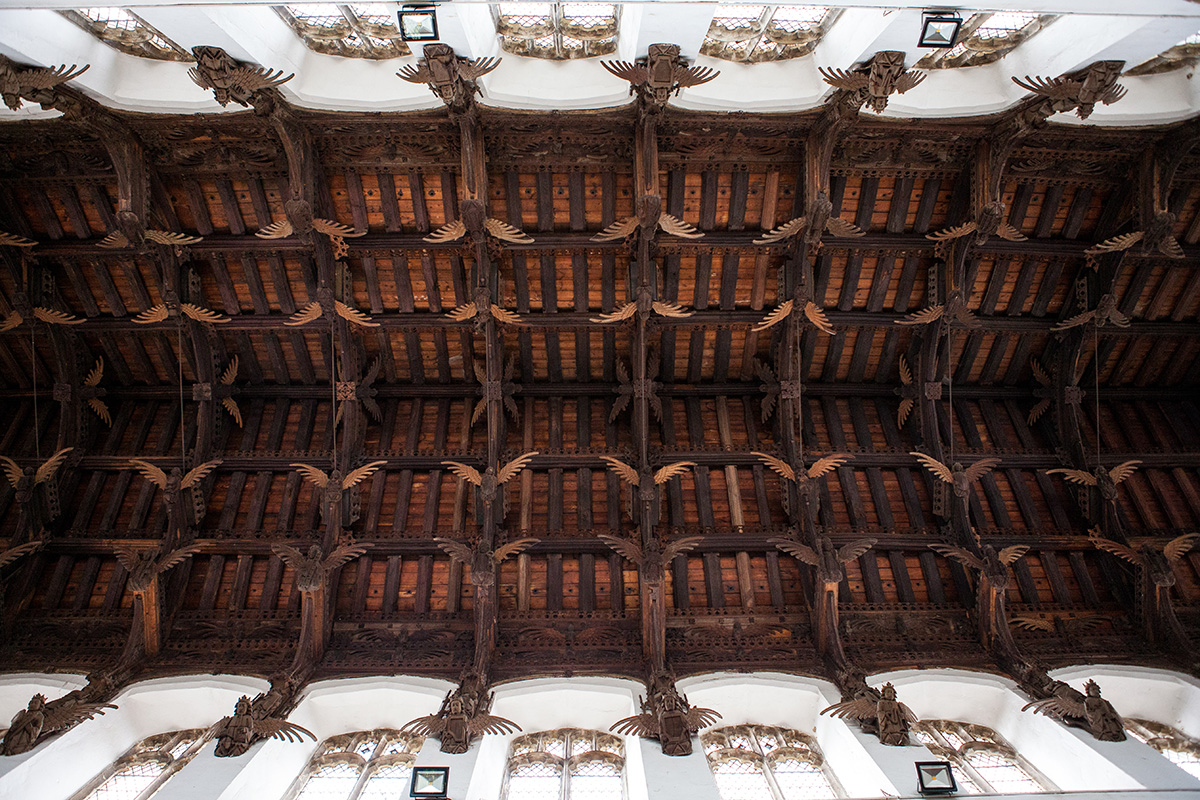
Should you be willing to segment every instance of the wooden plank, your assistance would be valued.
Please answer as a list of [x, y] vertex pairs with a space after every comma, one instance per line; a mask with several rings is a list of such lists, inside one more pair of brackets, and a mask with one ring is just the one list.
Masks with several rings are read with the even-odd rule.
[[1060, 605], [1069, 607], [1073, 604], [1070, 593], [1059, 565], [1056, 551], [1044, 550], [1038, 554], [1056, 603]]
[[238, 555], [234, 580], [227, 608], [232, 612], [244, 609], [249, 591], [254, 557], [249, 555]]
[[925, 551], [918, 554], [925, 582], [931, 603], [938, 605], [946, 605], [946, 598], [937, 562], [937, 558], [933, 552]]
[[579, 612], [584, 613], [589, 613], [595, 610], [596, 604], [595, 568], [593, 555], [589, 553], [584, 553], [579, 556], [578, 592], [579, 602]]
[[546, 606], [548, 611], [560, 611], [563, 607], [563, 569], [561, 553], [549, 553], [547, 557], [547, 571]]
[[101, 558], [97, 556], [90, 556], [85, 560], [83, 570], [80, 575], [72, 605], [72, 610], [76, 612], [87, 611], [101, 564]]
[[382, 601], [381, 610], [384, 615], [391, 615], [395, 613], [397, 608], [400, 586], [401, 562], [401, 556], [389, 556], [386, 563], [385, 574], [385, 580]]
[[783, 592], [781, 572], [779, 566], [779, 557], [777, 552], [771, 551], [766, 553], [766, 564], [768, 588], [770, 593], [773, 609], [781, 609], [786, 607], [786, 600]]
[[879, 571], [875, 551], [868, 551], [859, 558], [867, 602], [885, 604], [886, 600]]
[[708, 608], [724, 608], [725, 604], [720, 559], [719, 554], [712, 552], [705, 552], [703, 556], [703, 562]]
[[224, 568], [225, 556], [219, 554], [215, 554], [210, 557], [198, 609], [202, 611], [210, 611], [215, 608], [217, 596]]
[[742, 609], [748, 611], [754, 610], [755, 605], [755, 598], [753, 576], [749, 554], [743, 551], [738, 551], [735, 556], [735, 564], [739, 593]]
[[1040, 609], [1041, 603], [1035, 583], [1027, 563], [1022, 559], [1013, 563], [1011, 567], [1024, 601], [1033, 608]]
[[894, 550], [888, 550], [887, 554], [900, 603], [913, 603], [917, 601], [912, 585], [907, 564], [902, 551]]

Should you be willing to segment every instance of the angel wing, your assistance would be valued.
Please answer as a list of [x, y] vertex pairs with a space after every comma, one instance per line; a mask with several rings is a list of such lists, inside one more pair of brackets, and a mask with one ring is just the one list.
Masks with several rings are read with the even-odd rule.
[[951, 469], [936, 459], [924, 453], [917, 451], [913, 451], [909, 453], [919, 461], [933, 474], [938, 478], [947, 483], [953, 483], [953, 474]]
[[601, 459], [608, 463], [618, 476], [628, 483], [634, 486], [639, 485], [640, 479], [638, 473], [635, 469], [619, 459], [609, 456], [601, 456]]
[[683, 307], [677, 303], [661, 301], [654, 301], [651, 308], [659, 315], [671, 318], [686, 318], [693, 315], [694, 311], [688, 311]]
[[290, 545], [280, 543], [272, 545], [272, 552], [289, 566], [296, 570], [301, 570], [308, 566], [309, 561], [307, 556], [296, 548]]
[[24, 476], [24, 472], [16, 462], [10, 458], [5, 456], [0, 456], [0, 461], [3, 465], [3, 470], [11, 486], [15, 489]]
[[170, 569], [199, 552], [201, 548], [197, 543], [170, 551], [160, 556], [156, 562], [156, 571], [160, 573], [164, 572]]
[[673, 72], [673, 78], [678, 89], [700, 85], [709, 82], [719, 75], [719, 71], [709, 67], [697, 66], [687, 67], [677, 64]]
[[73, 315], [57, 310], [40, 307], [34, 307], [33, 312], [35, 318], [43, 322], [50, 324], [73, 325], [81, 324], [84, 320], [78, 319]]
[[996, 235], [1005, 240], [1016, 242], [1026, 241], [1027, 237], [1018, 229], [1012, 225], [1006, 222], [1001, 222], [997, 230]]
[[1012, 75], [1013, 82], [1030, 92], [1044, 96], [1051, 99], [1068, 99], [1077, 93], [1081, 87], [1080, 81], [1061, 77], [1050, 79], [1026, 76], [1024, 81]]
[[522, 730], [518, 724], [506, 718], [485, 713], [478, 714], [470, 719], [467, 724], [468, 731], [471, 736], [490, 734], [500, 735]]
[[306, 479], [312, 483], [318, 488], [325, 489], [329, 480], [329, 476], [320, 469], [313, 466], [301, 463], [293, 463], [288, 465], [297, 469], [302, 475]]
[[165, 304], [159, 304], [147, 309], [134, 317], [133, 322], [140, 324], [152, 324], [165, 321], [168, 317], [169, 313]]
[[630, 735], [645, 738], [656, 738], [660, 731], [657, 716], [652, 714], [645, 713], [621, 719], [612, 725], [609, 730], [620, 735]]
[[116, 544], [112, 546], [114, 554], [121, 565], [128, 571], [132, 571], [138, 566], [142, 549], [130, 544]]
[[370, 317], [363, 312], [349, 306], [341, 301], [335, 300], [334, 305], [335, 310], [338, 315], [350, 322], [365, 327], [379, 327], [379, 323], [372, 321]]
[[1024, 556], [1029, 549], [1029, 545], [1015, 545], [1004, 548], [998, 552], [998, 559], [1005, 565], [1009, 565], [1015, 562]]
[[1105, 240], [1097, 244], [1085, 251], [1086, 255], [1097, 255], [1105, 253], [1127, 250], [1142, 239], [1144, 236], [1144, 231], [1135, 231], [1129, 233], [1118, 235]]
[[285, 238], [294, 234], [294, 230], [292, 224], [287, 219], [283, 219], [263, 227], [255, 233], [255, 236], [266, 239], [274, 239]]
[[185, 474], [181, 482], [181, 488], [185, 489], [190, 488], [205, 478], [218, 466], [222, 463], [222, 459], [218, 458], [197, 466]]
[[496, 481], [500, 484], [505, 484], [525, 469], [534, 456], [538, 455], [538, 451], [530, 451], [507, 463], [498, 472]]
[[1097, 478], [1091, 473], [1086, 471], [1080, 470], [1061, 468], [1046, 470], [1046, 474], [1063, 474], [1065, 480], [1072, 483], [1093, 486], [1097, 486]]
[[965, 236], [975, 231], [977, 227], [976, 222], [973, 221], [932, 233], [926, 234], [926, 238], [939, 242], [951, 240]]
[[662, 230], [667, 233], [681, 238], [694, 239], [702, 238], [705, 234], [696, 229], [692, 224], [682, 220], [670, 214], [662, 213], [659, 218], [659, 225]]
[[695, 732], [716, 722], [717, 720], [722, 718], [721, 714], [710, 708], [698, 707], [692, 707], [688, 712], [686, 719], [687, 726], [690, 731]]
[[386, 465], [387, 461], [379, 460], [367, 464], [352, 471], [342, 480], [342, 489], [349, 489], [361, 482], [375, 473], [382, 466]]
[[231, 80], [233, 84], [249, 91], [255, 91], [266, 88], [276, 87], [292, 79], [294, 74], [283, 77], [282, 70], [271, 70], [265, 67], [243, 66], [231, 72]]
[[432, 243], [444, 243], [454, 241], [459, 239], [466, 235], [467, 231], [465, 225], [461, 219], [458, 219], [443, 225], [424, 237], [424, 241]]
[[641, 565], [643, 554], [641, 547], [637, 543], [630, 540], [606, 534], [598, 534], [598, 538], [604, 542], [611, 548], [625, 558], [636, 565]]
[[351, 226], [331, 220], [322, 218], [313, 218], [313, 229], [330, 237], [353, 238], [365, 235], [366, 231], [357, 231]]
[[838, 217], [830, 217], [826, 223], [826, 230], [836, 237], [861, 237], [866, 235], [864, 231], [855, 224], [845, 221]]
[[602, 61], [601, 66], [611, 74], [632, 84], [640, 84], [646, 82], [649, 78], [649, 71], [647, 67], [636, 65], [623, 61]]
[[[1169, 562], [1175, 562], [1182, 558], [1200, 539], [1200, 534], [1196, 533], [1191, 533], [1180, 536], [1174, 539], [1164, 546], [1163, 552]], [[2, 560], [0, 560], [0, 565], [2, 565]]]
[[515, 325], [521, 325], [525, 324], [519, 314], [505, 309], [494, 303], [490, 305], [489, 311], [494, 318], [500, 322]]
[[432, 75], [426, 63], [422, 62], [415, 65], [405, 65], [397, 72], [397, 76], [408, 82], [415, 83], [429, 83], [432, 79]]
[[476, 316], [479, 310], [475, 302], [470, 302], [457, 307], [446, 314], [452, 320], [460, 322], [468, 320]]
[[1135, 565], [1142, 565], [1145, 561], [1138, 552], [1128, 547], [1114, 541], [1093, 536], [1090, 540], [1095, 547], [1099, 549], [1119, 557]]
[[834, 453], [817, 460], [807, 471], [808, 478], [818, 478], [839, 467], [853, 459], [853, 456], [847, 453]]
[[703, 541], [703, 536], [693, 536], [679, 539], [668, 544], [663, 548], [662, 557], [664, 561], [668, 561], [672, 560], [677, 556], [691, 550]]
[[814, 566], [819, 566], [819, 555], [810, 547], [800, 543], [785, 539], [774, 538], [767, 540], [782, 551], [807, 564]]
[[1120, 483], [1134, 473], [1141, 462], [1140, 460], [1129, 460], [1118, 465], [1109, 470], [1109, 476], [1115, 485]]
[[31, 247], [36, 245], [35, 241], [13, 234], [0, 231], [0, 246]]
[[92, 370], [88, 373], [83, 382], [84, 386], [94, 387], [98, 385], [103, 375], [103, 359], [97, 359], [96, 363]]
[[696, 466], [695, 462], [685, 461], [680, 461], [665, 466], [656, 471], [654, 475], [654, 483], [658, 485], [663, 483], [686, 472], [688, 468]]
[[468, 465], [453, 461], [442, 461], [442, 465], [450, 467], [452, 473], [461, 479], [465, 480], [473, 485], [478, 486], [482, 486], [482, 477], [479, 471]]
[[230, 322], [230, 318], [209, 309], [190, 303], [183, 303], [180, 310], [187, 316], [200, 322], [213, 323], [225, 323]]
[[166, 246], [179, 247], [198, 243], [202, 241], [203, 237], [190, 235], [184, 233], [156, 230], [146, 230], [144, 234], [146, 240]]
[[1084, 697], [1076, 690], [1071, 689], [1070, 693], [1056, 694], [1050, 698], [1034, 701], [1022, 707], [1022, 711], [1030, 709], [1037, 713], [1056, 718], [1070, 717], [1079, 718], [1086, 717], [1086, 706]]
[[762, 460], [767, 467], [789, 481], [795, 482], [796, 476], [794, 469], [785, 461], [771, 455], [757, 451], [752, 451], [751, 454]]
[[461, 62], [457, 65], [460, 76], [466, 80], [474, 80], [484, 75], [489, 73], [499, 66], [501, 59], [498, 57], [491, 57], [487, 58], [479, 58], [472, 60]]
[[331, 570], [338, 568], [347, 562], [364, 554], [368, 549], [365, 544], [347, 543], [336, 547], [324, 560], [322, 564], [324, 569]]
[[55, 473], [66, 459], [68, 454], [75, 448], [68, 447], [62, 449], [57, 452], [37, 469], [34, 476], [34, 483], [39, 484], [44, 483], [52, 479]]
[[848, 543], [837, 550], [837, 560], [842, 563], [847, 563], [858, 558], [872, 548], [878, 540], [874, 538], [864, 538]]
[[311, 731], [297, 724], [275, 718], [253, 719], [254, 732], [263, 737], [277, 739], [288, 742], [302, 742], [305, 735], [316, 741], [317, 737]]
[[524, 232], [510, 224], [494, 218], [487, 218], [485, 222], [485, 230], [494, 237], [500, 240], [512, 243], [531, 243], [535, 240]]
[[820, 330], [829, 335], [837, 335], [825, 311], [814, 303], [810, 301], [805, 306], [804, 312], [806, 317], [810, 323]]
[[959, 547], [942, 544], [932, 544], [928, 547], [943, 556], [957, 561], [976, 570], [984, 570], [984, 564], [981, 559], [971, 552]]
[[31, 541], [18, 546], [7, 549], [0, 553], [0, 568], [14, 562], [22, 557], [39, 549], [45, 544], [41, 541]]
[[639, 222], [638, 217], [629, 217], [622, 220], [615, 221], [609, 225], [600, 232], [591, 237], [591, 241], [598, 242], [603, 242], [623, 240], [631, 235], [637, 230]]
[[166, 473], [161, 469], [155, 465], [146, 461], [138, 459], [130, 459], [129, 464], [137, 469], [143, 477], [162, 489], [166, 489], [168, 480]]
[[899, 405], [897, 419], [897, 425], [902, 428], [910, 415], [914, 405], [913, 399], [909, 398], [903, 398]]
[[510, 542], [495, 550], [493, 554], [493, 560], [498, 564], [512, 556], [517, 555], [541, 540], [535, 537], [527, 537]]
[[977, 480], [989, 472], [1001, 463], [1001, 459], [997, 458], [985, 458], [977, 461], [965, 470], [965, 474], [968, 481], [973, 481]]
[[46, 705], [43, 727], [43, 733], [48, 733], [71, 727], [79, 723], [104, 714], [104, 709], [114, 709], [118, 707], [114, 704], [104, 703], [83, 703], [67, 702], [56, 705], [66, 698], [59, 699]]
[[834, 704], [822, 710], [821, 715], [828, 714], [835, 718], [848, 718], [860, 720], [871, 720], [876, 719], [878, 711], [878, 699], [868, 696]]
[[766, 316], [757, 324], [750, 329], [755, 332], [766, 330], [784, 320], [793, 311], [794, 301], [789, 299], [780, 305]]
[[603, 313], [598, 317], [590, 318], [590, 321], [598, 323], [609, 323], [626, 320], [632, 317], [637, 311], [637, 302], [628, 302], [612, 312], [608, 313]]
[[926, 308], [918, 312], [907, 314], [904, 320], [897, 320], [897, 324], [906, 325], [921, 325], [931, 323], [942, 317], [944, 310], [944, 305], [938, 304]]
[[804, 216], [793, 218], [793, 219], [769, 231], [753, 241], [754, 244], [763, 245], [778, 242], [797, 235], [803, 231], [808, 220]]
[[474, 555], [474, 551], [467, 545], [459, 541], [443, 537], [435, 537], [434, 540], [443, 551], [453, 559], [465, 563], [470, 564]]
[[436, 714], [420, 717], [409, 722], [402, 726], [401, 731], [426, 736], [436, 736], [444, 732], [447, 726], [447, 721]]
[[868, 75], [857, 72], [849, 72], [836, 68], [822, 68], [818, 69], [826, 83], [838, 89], [853, 91], [866, 88], [869, 82]]
[[1053, 620], [1039, 617], [1021, 616], [1015, 616], [1010, 619], [1010, 624], [1016, 627], [1032, 631], [1039, 631], [1054, 632], [1054, 627]]
[[223, 407], [231, 416], [239, 427], [243, 427], [243, 422], [239, 407], [236, 402], [232, 398], [226, 397], [221, 402]]

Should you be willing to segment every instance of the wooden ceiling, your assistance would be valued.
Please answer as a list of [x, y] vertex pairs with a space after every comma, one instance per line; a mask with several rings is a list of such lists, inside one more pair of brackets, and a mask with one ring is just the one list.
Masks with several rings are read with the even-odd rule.
[[[79, 324], [24, 323], [0, 335], [0, 453], [29, 468], [72, 446], [56, 477], [24, 495], [0, 481], [0, 534], [13, 548], [46, 532], [41, 549], [5, 566], [5, 669], [126, 670], [122, 677], [219, 670], [278, 677], [312, 654], [306, 678], [402, 672], [454, 678], [481, 655], [490, 680], [578, 672], [641, 676], [649, 663], [683, 674], [730, 667], [820, 674], [932, 664], [1013, 671], [1009, 651], [991, 644], [976, 601], [982, 576], [929, 547], [1030, 546], [1002, 591], [1016, 649], [1033, 665], [1100, 661], [1190, 665], [1200, 622], [1200, 550], [1175, 560], [1166, 608], [1183, 634], [1163, 634], [1139, 589], [1142, 571], [1095, 546], [1087, 531], [1121, 545], [1161, 544], [1200, 527], [1200, 166], [1196, 124], [1121, 130], [1050, 123], [1022, 130], [994, 175], [1007, 220], [1026, 240], [960, 238], [940, 249], [926, 234], [979, 219], [978, 190], [1004, 127], [1030, 105], [988, 119], [894, 120], [863, 112], [829, 126], [841, 94], [813, 112], [777, 116], [664, 111], [647, 102], [592, 113], [523, 113], [478, 106], [404, 115], [325, 113], [276, 106], [253, 113], [167, 117], [94, 110], [0, 127], [0, 230], [37, 241], [35, 249], [0, 247], [0, 312], [37, 306], [71, 314]], [[826, 574], [777, 549], [776, 538], [818, 547], [823, 535], [839, 546], [870, 537], [875, 546], [843, 565], [832, 626], [816, 612]], [[827, 189], [833, 215], [866, 231], [861, 237], [754, 244], [762, 234], [804, 213], [812, 188]], [[147, 181], [145, 228], [204, 237], [185, 247], [101, 248], [141, 176]], [[320, 594], [272, 545], [333, 548], [349, 536], [366, 548], [323, 575], [327, 620], [302, 601]], [[592, 241], [657, 189], [663, 210], [705, 234]], [[1183, 257], [1139, 250], [1088, 255], [1096, 243], [1144, 227], [1141, 209], [1166, 204]], [[534, 241], [425, 241], [472, 199]], [[342, 259], [327, 235], [257, 238], [300, 195], [316, 215], [355, 229]], [[158, 546], [194, 554], [163, 573], [158, 601], [132, 587], [118, 550]], [[202, 514], [142, 477], [130, 459], [176, 468], [221, 460], [197, 485]], [[970, 486], [964, 506], [910, 452], [966, 462], [997, 456], [1000, 465]], [[492, 549], [531, 536], [538, 540], [495, 567], [494, 595], [481, 611], [482, 562], [454, 560], [441, 538]], [[1094, 468], [1097, 447], [1104, 466], [1141, 461], [1109, 501], [1046, 470]], [[538, 454], [490, 500], [444, 464], [502, 465], [531, 450]], [[760, 452], [802, 469], [834, 451], [854, 456], [814, 483], [811, 519], [801, 490], [772, 471]], [[373, 462], [381, 468], [332, 505], [292, 464], [345, 471]], [[639, 466], [696, 465], [661, 485], [661, 506], [622, 480], [604, 456]], [[806, 290], [835, 327], [831, 337], [797, 314], [764, 331], [753, 330], [770, 311]], [[646, 552], [640, 568], [600, 538], [612, 535], [651, 548], [698, 535], [657, 575]], [[978, 324], [899, 324], [959, 288]], [[655, 298], [692, 314], [594, 322], [637, 298], [642, 277]], [[222, 315], [218, 324], [181, 317], [145, 326], [133, 318], [172, 297]], [[301, 326], [288, 323], [324, 289], [370, 320], [361, 326], [333, 313]], [[1109, 294], [1131, 323], [1053, 330]], [[518, 320], [450, 318], [480, 287]], [[146, 650], [142, 623], [147, 602], [161, 606], [161, 642]], [[485, 157], [481, 186], [470, 187], [463, 172], [477, 140]], [[647, 623], [661, 581], [665, 631]], [[647, 127], [658, 168], [643, 186]], [[114, 142], [114, 133], [138, 144], [133, 163]], [[108, 409], [109, 425], [88, 406], [93, 397]], [[232, 398], [242, 426], [222, 406]]]

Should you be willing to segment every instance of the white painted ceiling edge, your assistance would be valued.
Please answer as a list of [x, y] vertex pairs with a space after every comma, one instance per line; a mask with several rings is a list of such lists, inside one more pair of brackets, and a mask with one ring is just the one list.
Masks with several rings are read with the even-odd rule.
[[[1133, 67], [1200, 30], [1200, 4], [1181, 0], [1021, 3], [997, 1], [960, 7], [963, 12], [1007, 8], [1068, 13], [997, 62], [979, 67], [930, 71], [925, 82], [904, 95], [892, 96], [885, 116], [935, 118], [987, 115], [1005, 110], [1028, 95], [1010, 79], [1029, 75], [1056, 76], [1104, 59], [1121, 59]], [[818, 66], [847, 67], [882, 49], [905, 50], [910, 64], [927, 52], [914, 47], [922, 10], [894, 3], [844, 4], [847, 9], [811, 55], [790, 61], [745, 65], [699, 56], [699, 48], [716, 4], [660, 1], [625, 4], [616, 58], [633, 60], [655, 41], [675, 42], [696, 62], [722, 71], [711, 83], [686, 90], [672, 101], [681, 108], [716, 111], [797, 112], [817, 107], [832, 90], [818, 74]], [[185, 49], [198, 45], [219, 45], [236, 58], [297, 75], [281, 89], [295, 105], [316, 110], [395, 112], [440, 107], [426, 87], [405, 82], [394, 75], [398, 67], [415, 62], [417, 56], [379, 62], [324, 55], [309, 50], [267, 4], [217, 2], [200, 5], [133, 2], [139, 14]], [[188, 64], [136, 58], [106, 45], [42, 4], [0, 0], [0, 53], [20, 62], [39, 65], [90, 64], [91, 68], [72, 83], [106, 106], [133, 112], [192, 114], [243, 111], [239, 106], [221, 107], [187, 77]], [[481, 79], [483, 105], [534, 110], [596, 109], [628, 104], [628, 86], [602, 69], [597, 58], [562, 62], [514, 56], [501, 51], [488, 3], [457, 1], [439, 6], [439, 28], [444, 41], [468, 58], [502, 56], [500, 68]], [[1100, 106], [1085, 125], [1146, 125], [1186, 119], [1200, 112], [1200, 89], [1187, 68], [1159, 75], [1124, 79], [1130, 94], [1112, 106]], [[0, 109], [0, 120], [58, 115], [33, 108], [16, 112]], [[1081, 123], [1075, 115], [1056, 115], [1054, 122]]]

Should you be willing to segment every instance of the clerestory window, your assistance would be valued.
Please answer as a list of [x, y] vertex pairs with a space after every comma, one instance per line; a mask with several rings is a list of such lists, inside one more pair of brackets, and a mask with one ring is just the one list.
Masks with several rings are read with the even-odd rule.
[[1170, 726], [1152, 721], [1125, 718], [1126, 729], [1131, 735], [1154, 748], [1179, 767], [1195, 777], [1200, 779], [1200, 740], [1194, 739]]
[[619, 6], [608, 3], [554, 3], [516, 2], [493, 5], [496, 28], [504, 51], [517, 55], [558, 60], [590, 57], [611, 54], [616, 50], [619, 18]]
[[1156, 56], [1128, 70], [1125, 74], [1133, 76], [1159, 74], [1195, 65], [1200, 58], [1200, 33], [1196, 33]]
[[411, 50], [401, 37], [393, 5], [380, 3], [353, 5], [318, 4], [275, 6], [275, 11], [297, 34], [309, 49], [329, 55], [377, 60], [384, 60], [411, 55]]
[[811, 53], [841, 12], [820, 6], [722, 5], [717, 7], [701, 48], [703, 54], [717, 58], [738, 62], [758, 62], [791, 59]]
[[760, 725], [743, 725], [713, 730], [702, 735], [701, 739], [709, 765], [722, 800], [814, 800], [839, 797], [839, 792], [833, 778], [825, 769], [822, 755], [814, 738], [798, 731]]
[[559, 729], [520, 736], [511, 742], [503, 796], [507, 800], [622, 800], [625, 796], [623, 743], [619, 737], [596, 731], [577, 729]]
[[1003, 793], [1007, 794], [1038, 793], [1057, 788], [1038, 773], [995, 731], [982, 725], [946, 720], [922, 720], [912, 726], [913, 735], [934, 755], [952, 763], [961, 794]]
[[73, 796], [70, 800], [148, 800], [206, 744], [204, 728], [159, 734], [146, 738], [134, 746]]
[[1024, 11], [1006, 11], [1002, 12], [976, 14], [966, 21], [960, 30], [958, 43], [952, 47], [935, 50], [917, 61], [913, 67], [923, 69], [938, 69], [977, 66], [996, 62], [1056, 19], [1056, 15], [1045, 15]]
[[185, 62], [194, 60], [192, 55], [133, 12], [119, 7], [98, 7], [60, 11], [63, 16], [109, 45], [130, 55], [153, 59]]
[[385, 800], [408, 796], [412, 766], [425, 738], [388, 729], [341, 734], [325, 740], [285, 796], [291, 800]]

